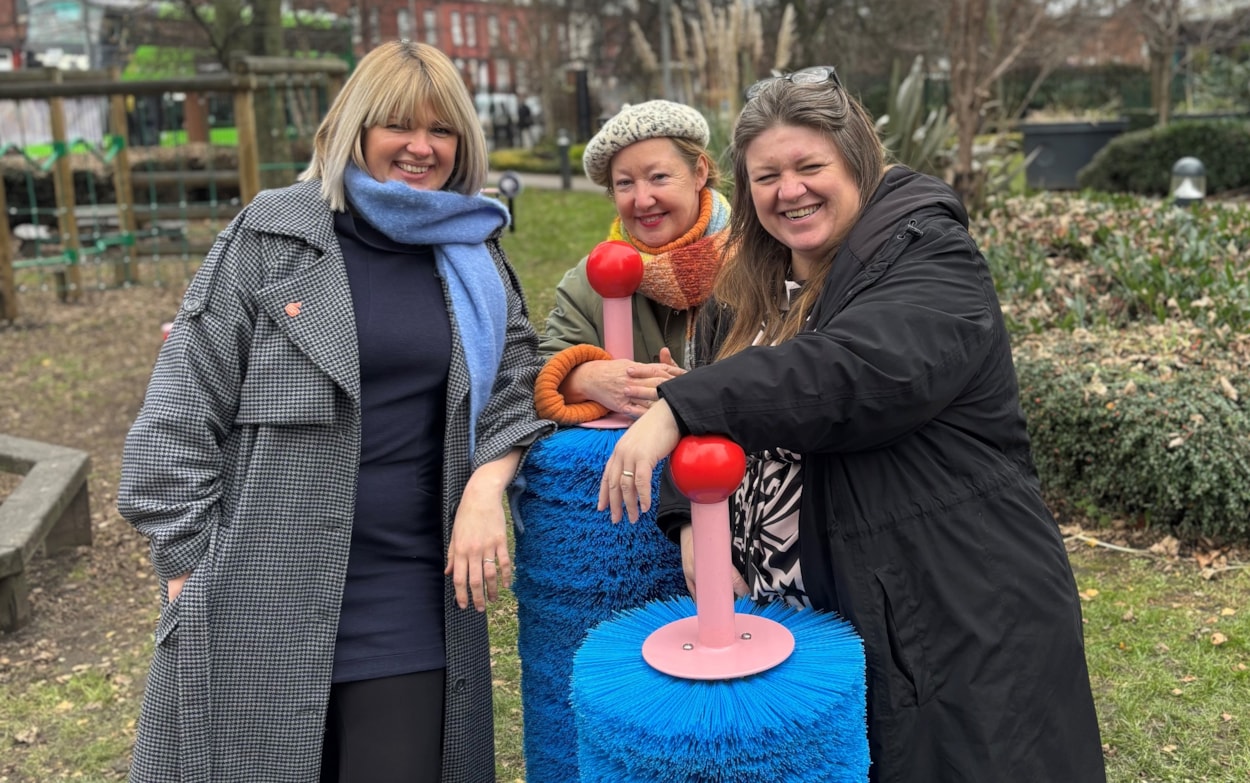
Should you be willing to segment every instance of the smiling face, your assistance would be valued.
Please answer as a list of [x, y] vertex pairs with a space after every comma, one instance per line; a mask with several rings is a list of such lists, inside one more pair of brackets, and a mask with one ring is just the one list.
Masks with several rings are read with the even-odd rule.
[[823, 260], [828, 258], [846, 235], [857, 218], [860, 208], [860, 192], [841, 154], [828, 137], [810, 128], [788, 125], [776, 125], [759, 134], [745, 149], [745, 161], [750, 190], [758, 219], [769, 234], [791, 249], [795, 274], [802, 280]]
[[610, 165], [610, 179], [612, 195], [623, 226], [630, 236], [651, 248], [659, 248], [681, 237], [691, 229], [699, 216], [701, 193], [707, 182], [708, 174], [706, 162], [702, 159], [692, 168], [680, 154], [672, 141], [666, 138], [654, 138], [634, 143], [615, 154]]
[[435, 117], [428, 107], [423, 107], [412, 116], [391, 118], [385, 124], [367, 128], [364, 133], [363, 152], [368, 173], [379, 182], [397, 180], [419, 190], [441, 190], [452, 176], [456, 160], [458, 136], [449, 124]]

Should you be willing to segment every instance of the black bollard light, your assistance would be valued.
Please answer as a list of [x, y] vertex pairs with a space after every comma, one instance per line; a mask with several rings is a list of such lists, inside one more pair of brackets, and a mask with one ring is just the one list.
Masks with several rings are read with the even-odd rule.
[[556, 142], [557, 146], [562, 187], [563, 190], [570, 190], [572, 186], [571, 179], [571, 169], [569, 155], [571, 140], [567, 132], [564, 128], [560, 128], [557, 132]]
[[500, 175], [497, 185], [499, 193], [506, 198], [510, 217], [509, 232], [516, 232], [516, 218], [514, 204], [514, 198], [522, 191], [522, 183], [519, 175], [513, 171], [506, 171]]
[[1205, 198], [1207, 185], [1205, 167], [1199, 159], [1191, 156], [1181, 157], [1172, 167], [1169, 191], [1173, 202], [1176, 206], [1185, 207], [1201, 202]]

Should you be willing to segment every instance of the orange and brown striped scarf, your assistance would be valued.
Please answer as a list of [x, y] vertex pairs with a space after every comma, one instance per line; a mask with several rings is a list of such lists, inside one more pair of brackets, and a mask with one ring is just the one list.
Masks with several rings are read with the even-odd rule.
[[672, 242], [657, 248], [650, 247], [631, 237], [624, 229], [618, 216], [609, 230], [608, 240], [624, 240], [640, 251], [644, 264], [644, 274], [638, 292], [679, 312], [698, 307], [710, 297], [721, 262], [721, 253], [727, 236], [730, 208], [724, 196], [709, 187], [702, 190], [699, 218], [688, 232]]

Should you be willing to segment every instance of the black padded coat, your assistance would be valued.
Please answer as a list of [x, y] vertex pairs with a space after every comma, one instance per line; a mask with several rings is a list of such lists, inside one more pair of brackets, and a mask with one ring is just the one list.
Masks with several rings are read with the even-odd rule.
[[[814, 607], [839, 612], [854, 625], [866, 644], [871, 778], [875, 783], [1103, 783], [1106, 773], [1084, 654], [1079, 598], [1060, 532], [1042, 498], [1019, 400], [1009, 341], [987, 264], [967, 231], [967, 214], [953, 192], [940, 181], [900, 167], [891, 169], [838, 252], [806, 331], [776, 347], [756, 347], [669, 381], [659, 388], [686, 433], [729, 435], [749, 452], [780, 446], [804, 454], [800, 536], [802, 574]], [[664, 491], [658, 520], [670, 533], [689, 516], [688, 507], [674, 491]], [[724, 335], [723, 322], [701, 332]]]

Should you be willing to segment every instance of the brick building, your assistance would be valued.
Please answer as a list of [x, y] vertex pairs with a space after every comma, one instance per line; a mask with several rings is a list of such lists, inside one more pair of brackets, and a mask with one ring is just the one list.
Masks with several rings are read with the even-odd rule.
[[25, 37], [25, 24], [26, 4], [25, 0], [0, 0], [0, 71], [12, 70], [21, 67], [21, 53], [22, 43]]

